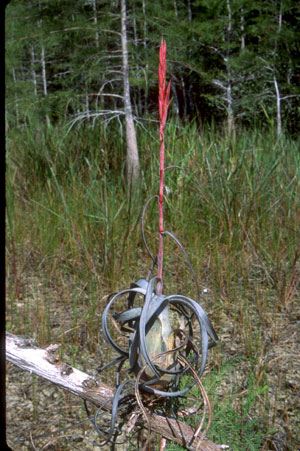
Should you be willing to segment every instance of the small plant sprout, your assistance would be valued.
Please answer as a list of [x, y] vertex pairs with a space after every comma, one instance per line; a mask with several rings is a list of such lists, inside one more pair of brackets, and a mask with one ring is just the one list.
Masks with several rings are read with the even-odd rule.
[[[97, 374], [112, 365], [118, 365], [115, 372], [116, 392], [112, 402], [111, 421], [108, 429], [98, 423], [104, 409], [99, 408], [92, 422], [102, 438], [101, 446], [116, 440], [117, 409], [130, 414], [138, 406], [150, 425], [149, 413], [155, 409], [159, 409], [182, 421], [186, 415], [196, 415], [201, 420], [194, 436], [205, 435], [211, 420], [211, 405], [200, 378], [204, 371], [209, 348], [215, 345], [218, 338], [206, 313], [200, 305], [200, 290], [195, 272], [186, 251], [180, 241], [172, 232], [164, 230], [163, 210], [165, 170], [175, 166], [164, 167], [165, 153], [164, 135], [168, 109], [170, 102], [170, 81], [166, 87], [166, 44], [162, 38], [159, 56], [159, 111], [160, 133], [160, 178], [159, 195], [154, 195], [146, 202], [142, 216], [142, 236], [145, 247], [152, 261], [148, 276], [140, 278], [127, 289], [110, 296], [102, 317], [102, 328], [105, 339], [117, 354], [116, 358], [98, 370]], [[163, 242], [165, 238], [171, 238], [181, 250], [190, 270], [191, 278], [197, 289], [198, 299], [194, 300], [181, 294], [163, 294]], [[159, 245], [157, 256], [152, 255], [146, 241], [144, 230], [145, 215], [148, 205], [153, 199], [157, 199], [159, 218], [158, 223]], [[197, 399], [193, 399], [190, 391], [197, 384], [202, 395], [202, 403]], [[182, 377], [188, 373], [193, 377], [190, 385], [183, 388]], [[156, 265], [158, 270], [156, 277], [152, 275]], [[150, 426], [149, 431], [146, 447], [150, 438]], [[124, 374], [129, 374], [123, 382]], [[124, 302], [128, 304], [124, 311]], [[127, 371], [124, 369], [127, 362]]]

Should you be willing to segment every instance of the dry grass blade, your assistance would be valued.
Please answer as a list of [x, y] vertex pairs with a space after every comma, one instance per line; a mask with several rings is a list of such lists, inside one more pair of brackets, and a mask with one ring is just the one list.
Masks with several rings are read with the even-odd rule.
[[[195, 379], [196, 380], [201, 392], [203, 398], [204, 404], [204, 408], [202, 418], [199, 426], [196, 431], [194, 435], [194, 438], [198, 437], [198, 436], [202, 429], [205, 419], [207, 409], [208, 409], [209, 415], [207, 424], [204, 431], [203, 430], [201, 439], [202, 441], [205, 436], [205, 435], [209, 428], [212, 418], [212, 407], [209, 399], [204, 387], [200, 378], [194, 369], [190, 364], [189, 362], [184, 356], [180, 355], [178, 358], [178, 361], [183, 364], [187, 366]], [[197, 446], [196, 451], [198, 451], [200, 444], [201, 446], [201, 440]]]

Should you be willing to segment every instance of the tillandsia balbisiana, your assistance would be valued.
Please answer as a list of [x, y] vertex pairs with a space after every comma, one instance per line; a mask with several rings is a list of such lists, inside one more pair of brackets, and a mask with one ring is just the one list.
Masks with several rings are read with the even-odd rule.
[[[147, 411], [159, 408], [164, 402], [168, 407], [169, 413], [177, 418], [186, 414], [195, 414], [202, 408], [202, 418], [199, 426], [194, 435], [205, 434], [209, 426], [211, 418], [211, 406], [200, 379], [205, 369], [209, 348], [215, 345], [218, 338], [205, 311], [200, 305], [200, 290], [195, 271], [181, 242], [172, 232], [164, 230], [163, 215], [163, 204], [164, 176], [167, 169], [175, 168], [182, 169], [175, 166], [164, 167], [165, 152], [164, 133], [170, 99], [170, 81], [166, 87], [166, 43], [162, 38], [159, 56], [159, 111], [160, 133], [160, 178], [159, 195], [154, 195], [146, 202], [142, 216], [142, 236], [145, 247], [152, 261], [148, 275], [131, 284], [130, 288], [110, 296], [102, 317], [102, 329], [105, 339], [118, 356], [98, 370], [96, 374], [116, 363], [116, 391], [113, 399], [109, 427], [100, 426], [100, 418], [103, 413], [103, 406], [98, 410], [92, 421], [103, 440], [98, 446], [103, 446], [109, 442], [116, 444], [116, 438], [120, 431], [120, 422], [117, 426], [117, 413], [121, 413], [122, 419], [122, 412], [131, 412], [137, 404], [150, 425]], [[188, 265], [192, 278], [197, 290], [197, 301], [181, 294], [163, 295], [163, 241], [166, 236], [174, 240], [182, 252]], [[144, 229], [145, 215], [149, 203], [154, 199], [158, 199], [159, 223], [159, 247], [157, 256], [153, 257], [146, 241]], [[199, 386], [203, 401], [197, 408], [186, 409], [185, 396], [195, 384]], [[128, 372], [129, 378], [124, 382], [120, 380], [121, 369], [126, 362], [129, 367]], [[181, 379], [187, 372], [193, 377], [187, 387], [182, 388]], [[127, 297], [127, 310], [116, 313], [116, 309], [124, 304], [124, 297]], [[209, 417], [204, 432], [202, 429], [206, 413]], [[115, 326], [118, 332], [113, 334], [111, 325]], [[157, 275], [152, 276], [156, 265], [158, 269]], [[149, 397], [153, 402], [149, 405]]]

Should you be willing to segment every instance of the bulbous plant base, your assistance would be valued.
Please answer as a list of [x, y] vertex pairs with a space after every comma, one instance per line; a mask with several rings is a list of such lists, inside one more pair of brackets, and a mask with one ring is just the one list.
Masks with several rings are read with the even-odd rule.
[[[159, 278], [155, 276], [149, 280], [142, 278], [132, 284], [130, 288], [111, 296], [102, 316], [102, 328], [105, 339], [118, 355], [113, 361], [105, 365], [99, 372], [113, 364], [118, 364], [116, 371], [116, 393], [112, 403], [111, 426], [101, 445], [105, 444], [112, 439], [116, 422], [117, 410], [127, 398], [131, 409], [135, 399], [144, 415], [148, 417], [148, 410], [157, 406], [157, 402], [166, 407], [166, 400], [170, 400], [172, 415], [177, 415], [174, 409], [174, 398], [183, 397], [194, 385], [198, 383], [205, 407], [201, 424], [203, 425], [205, 414], [210, 404], [200, 379], [206, 364], [208, 349], [216, 344], [217, 336], [209, 320], [207, 315], [198, 302], [190, 298], [179, 294], [169, 295], [157, 295], [155, 288]], [[193, 380], [188, 387], [180, 390], [180, 381], [182, 376], [189, 371]], [[124, 382], [120, 380], [121, 368], [128, 362], [128, 379]], [[96, 424], [100, 417], [97, 412], [94, 423], [96, 430], [101, 431]], [[122, 311], [124, 303], [124, 297], [127, 298], [127, 309]], [[149, 405], [149, 394], [152, 400]], [[135, 394], [129, 395], [130, 390]], [[192, 412], [196, 411], [192, 406]]]
[[[130, 289], [122, 291], [111, 298], [102, 316], [102, 327], [105, 338], [112, 348], [119, 353], [120, 358], [128, 359], [130, 364], [130, 372], [136, 372], [140, 370], [142, 365], [148, 365], [144, 376], [155, 378], [158, 382], [164, 375], [177, 376], [182, 372], [168, 367], [172, 366], [176, 367], [176, 353], [181, 352], [187, 358], [192, 354], [192, 362], [197, 370], [200, 377], [203, 373], [207, 358], [207, 349], [215, 344], [217, 336], [205, 312], [196, 301], [183, 295], [157, 296], [154, 286], [159, 278], [155, 277], [149, 281], [142, 279], [131, 285]], [[108, 324], [109, 312], [116, 305], [119, 298], [128, 293], [128, 307], [126, 311], [119, 313], [114, 312], [112, 317], [119, 325], [118, 329], [125, 332], [123, 348], [113, 337]], [[173, 309], [179, 316], [179, 321], [184, 324], [184, 329], [172, 328], [171, 323], [171, 313]], [[143, 301], [143, 306], [135, 306], [137, 294], [142, 295]], [[180, 340], [179, 333], [185, 337], [184, 343], [177, 346], [176, 341]], [[195, 322], [198, 324], [199, 337], [194, 337]], [[126, 334], [129, 330], [128, 342], [126, 347]], [[145, 384], [144, 389], [146, 389], [149, 384]], [[153, 358], [157, 360], [154, 364]]]
[[[179, 347], [181, 342], [180, 336], [185, 338], [186, 332], [182, 329], [174, 328], [174, 318], [168, 304], [157, 316], [154, 316], [154, 320], [146, 329], [145, 341], [146, 349], [148, 353], [150, 361], [155, 362], [156, 368], [160, 368], [160, 376], [156, 383], [152, 383], [152, 388], [160, 390], [165, 389], [168, 384], [176, 379], [176, 374], [168, 373], [165, 371], [173, 372], [175, 369], [178, 373], [179, 366], [176, 360], [175, 349]], [[141, 375], [141, 381], [148, 382], [155, 378], [156, 376], [147, 363], [143, 355], [140, 355], [134, 370], [135, 375], [137, 375], [144, 366], [145, 368]]]
[[[169, 341], [169, 337], [172, 330], [169, 319], [169, 306], [166, 306], [159, 315], [156, 316], [152, 324], [147, 328], [145, 338], [145, 344], [150, 360], [154, 360], [157, 356], [156, 364], [165, 369], [171, 369], [172, 360], [171, 355], [165, 355], [158, 357], [161, 353], [162, 354], [170, 350]], [[138, 359], [138, 361], [135, 370], [136, 375], [142, 367], [147, 363], [141, 354]], [[155, 375], [152, 371], [146, 368], [143, 375], [143, 380], [147, 380], [152, 379]], [[158, 382], [164, 385], [169, 381], [169, 377], [166, 381], [162, 376]]]

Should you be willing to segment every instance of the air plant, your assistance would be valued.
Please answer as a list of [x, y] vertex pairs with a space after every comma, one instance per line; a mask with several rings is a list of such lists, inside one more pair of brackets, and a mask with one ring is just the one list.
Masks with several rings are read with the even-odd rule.
[[[172, 232], [164, 230], [163, 215], [163, 203], [164, 177], [166, 170], [177, 166], [164, 167], [164, 134], [170, 100], [170, 82], [166, 87], [166, 44], [162, 38], [159, 56], [159, 111], [160, 133], [160, 178], [159, 195], [154, 195], [146, 202], [142, 216], [142, 236], [145, 247], [153, 263], [146, 278], [139, 279], [129, 288], [110, 296], [102, 317], [102, 329], [105, 338], [113, 350], [117, 352], [118, 357], [99, 369], [98, 373], [113, 364], [117, 364], [116, 377], [116, 392], [112, 402], [111, 423], [106, 435], [97, 423], [104, 407], [98, 410], [93, 420], [94, 425], [103, 439], [101, 446], [113, 440], [118, 409], [123, 409], [125, 404], [130, 408], [137, 402], [142, 412], [147, 418], [148, 423], [147, 399], [152, 398], [152, 406], [163, 403], [168, 406], [171, 414], [177, 418], [182, 410], [182, 400], [195, 384], [199, 386], [203, 399], [202, 419], [195, 436], [199, 434], [202, 429], [206, 413], [209, 411], [209, 418], [203, 434], [208, 430], [211, 417], [211, 406], [200, 379], [206, 365], [208, 349], [216, 344], [217, 336], [206, 313], [200, 305], [200, 291], [196, 275], [189, 258], [181, 242]], [[198, 300], [180, 294], [163, 295], [163, 242], [167, 236], [175, 241], [184, 255], [197, 290]], [[158, 199], [159, 223], [159, 247], [157, 256], [153, 257], [147, 244], [144, 231], [145, 214], [149, 203], [154, 199]], [[125, 362], [129, 363], [128, 373], [132, 377], [122, 383], [120, 379], [120, 373]], [[182, 376], [188, 373], [192, 375], [193, 380], [188, 387], [181, 389], [180, 384]], [[117, 307], [122, 305], [123, 296], [127, 297], [127, 307], [125, 311], [116, 312]], [[118, 334], [111, 333], [111, 325], [117, 329]], [[156, 265], [158, 269], [157, 275], [152, 276]], [[190, 410], [194, 413], [198, 411], [199, 407]], [[176, 397], [178, 402], [173, 402]]]

